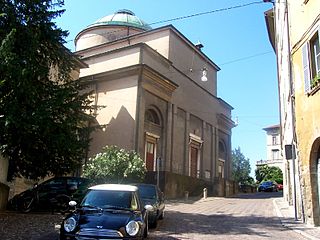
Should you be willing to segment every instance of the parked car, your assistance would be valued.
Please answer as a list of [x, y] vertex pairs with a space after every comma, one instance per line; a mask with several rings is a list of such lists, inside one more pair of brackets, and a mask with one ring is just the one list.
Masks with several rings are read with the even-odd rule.
[[271, 181], [267, 181], [260, 183], [258, 187], [258, 192], [271, 192], [278, 191], [277, 186], [277, 184], [275, 182]]
[[[153, 209], [151, 205], [144, 205], [140, 197], [137, 187], [132, 185], [112, 184], [101, 184], [89, 188], [89, 190], [78, 208], [77, 208], [64, 219], [61, 225], [60, 234], [60, 239], [141, 239], [147, 237], [148, 233], [148, 211]], [[75, 206], [77, 202], [73, 201], [69, 201], [71, 206]]]
[[283, 184], [277, 184], [277, 190], [279, 191], [283, 191]]
[[152, 228], [156, 228], [158, 219], [163, 219], [164, 217], [165, 202], [164, 201], [164, 195], [163, 193], [157, 185], [149, 184], [136, 184], [139, 190], [142, 199], [145, 205], [149, 204], [153, 207], [152, 211], [149, 211], [149, 226]]
[[23, 192], [14, 196], [9, 202], [9, 208], [23, 212], [27, 213], [33, 210], [49, 210], [54, 211], [65, 212], [69, 210], [69, 204], [68, 204], [71, 199], [76, 199], [77, 201], [81, 201], [89, 187], [92, 183], [92, 181], [88, 179], [79, 177], [54, 177], [50, 179]]

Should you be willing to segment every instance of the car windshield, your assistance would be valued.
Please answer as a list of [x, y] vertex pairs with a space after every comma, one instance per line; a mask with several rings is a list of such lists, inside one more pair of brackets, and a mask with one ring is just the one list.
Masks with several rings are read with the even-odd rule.
[[128, 209], [135, 210], [137, 207], [137, 203], [134, 197], [132, 192], [126, 191], [101, 190], [90, 190], [84, 198], [81, 204], [81, 206], [86, 207], [95, 208], [100, 208], [107, 209], [105, 208], [116, 209]]
[[141, 198], [146, 199], [155, 199], [156, 197], [156, 189], [152, 186], [147, 186], [141, 185], [139, 186], [139, 190], [141, 197]]

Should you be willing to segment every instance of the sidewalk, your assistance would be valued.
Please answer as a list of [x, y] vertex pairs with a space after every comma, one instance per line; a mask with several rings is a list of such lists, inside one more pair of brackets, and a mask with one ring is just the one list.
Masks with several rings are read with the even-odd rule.
[[309, 239], [314, 240], [320, 239], [320, 227], [315, 227], [304, 224], [301, 220], [295, 221], [294, 212], [294, 208], [293, 206], [289, 206], [287, 202], [285, 202], [283, 198], [277, 198], [273, 200], [273, 201], [277, 214], [281, 221], [282, 225], [300, 234]]

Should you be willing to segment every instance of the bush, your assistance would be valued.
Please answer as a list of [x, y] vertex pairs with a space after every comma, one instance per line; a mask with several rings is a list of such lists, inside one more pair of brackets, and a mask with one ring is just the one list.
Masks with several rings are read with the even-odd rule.
[[92, 179], [97, 183], [119, 183], [138, 182], [143, 181], [146, 173], [146, 169], [144, 161], [140, 157], [136, 152], [132, 151], [127, 151], [116, 146], [105, 146], [100, 154], [99, 152], [95, 157], [89, 159], [89, 163], [85, 166], [84, 165], [83, 176]]

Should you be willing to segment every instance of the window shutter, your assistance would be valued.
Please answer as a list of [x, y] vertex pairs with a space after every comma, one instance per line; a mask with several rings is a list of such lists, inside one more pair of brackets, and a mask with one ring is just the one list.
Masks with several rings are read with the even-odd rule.
[[310, 90], [311, 85], [310, 82], [310, 71], [308, 53], [308, 43], [307, 43], [303, 45], [302, 50], [303, 69], [304, 75], [305, 93], [308, 93]]

